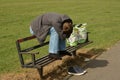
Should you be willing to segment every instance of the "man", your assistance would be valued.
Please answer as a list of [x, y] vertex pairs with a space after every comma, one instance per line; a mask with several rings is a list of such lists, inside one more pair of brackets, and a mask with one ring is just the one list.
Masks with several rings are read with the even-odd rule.
[[30, 26], [30, 29], [31, 33], [35, 35], [40, 43], [41, 45], [44, 42], [48, 34], [50, 34], [49, 49], [49, 57], [51, 58], [60, 59], [59, 55], [65, 54], [69, 54], [70, 55], [69, 53], [65, 51], [66, 45], [65, 39], [69, 37], [71, 34], [73, 29], [72, 25], [72, 21], [67, 15], [55, 13], [46, 13], [44, 14], [39, 16], [33, 20]]

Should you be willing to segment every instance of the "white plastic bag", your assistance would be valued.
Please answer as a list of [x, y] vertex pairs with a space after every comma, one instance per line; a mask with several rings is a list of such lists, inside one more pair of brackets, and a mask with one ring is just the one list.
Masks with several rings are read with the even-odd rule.
[[79, 31], [78, 38], [78, 43], [84, 43], [86, 40], [87, 36], [87, 32], [86, 27], [87, 23], [84, 23], [84, 25], [83, 23], [81, 27], [77, 27], [78, 31]]
[[78, 35], [73, 32], [69, 38], [67, 40], [68, 45], [71, 46], [76, 46], [78, 43], [78, 37], [75, 37]]
[[69, 46], [75, 46], [79, 43], [84, 43], [86, 40], [87, 36], [87, 32], [86, 27], [87, 23], [83, 23], [85, 24], [76, 24], [73, 29], [73, 31], [71, 35], [67, 40], [67, 42]]

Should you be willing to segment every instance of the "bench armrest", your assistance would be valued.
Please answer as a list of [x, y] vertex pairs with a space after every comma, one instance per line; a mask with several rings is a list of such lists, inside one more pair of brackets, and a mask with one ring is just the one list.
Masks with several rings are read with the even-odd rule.
[[35, 55], [40, 53], [38, 52], [19, 52], [20, 56], [21, 54], [20, 59], [22, 59], [22, 65], [24, 65], [24, 60], [22, 55], [25, 54], [30, 54], [32, 58], [32, 64], [35, 65], [36, 63], [35, 62], [36, 58]]

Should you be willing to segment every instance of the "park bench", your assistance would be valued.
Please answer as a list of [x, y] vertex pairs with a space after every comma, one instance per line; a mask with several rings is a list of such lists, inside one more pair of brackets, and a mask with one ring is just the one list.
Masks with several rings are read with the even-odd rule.
[[[37, 58], [36, 60], [36, 54], [39, 54], [39, 52], [31, 52], [32, 50], [40, 48], [49, 44], [49, 41], [42, 43], [44, 44], [39, 44], [34, 46], [23, 49], [22, 48], [21, 43], [29, 40], [36, 39], [36, 36], [33, 35], [25, 38], [18, 39], [16, 42], [16, 45], [19, 57], [20, 63], [22, 68], [36, 68], [38, 71], [41, 79], [43, 76], [43, 67], [48, 64], [56, 60], [56, 59], [49, 58], [49, 54], [46, 55], [40, 58]], [[76, 51], [78, 49], [90, 43], [91, 43], [88, 39], [88, 32], [87, 34], [87, 38], [85, 42], [77, 45], [76, 47], [69, 47], [71, 46], [66, 47], [66, 49], [70, 54], [71, 52], [72, 56], [75, 56], [75, 54], [74, 54]], [[31, 55], [31, 61], [27, 63], [25, 63], [23, 56], [23, 55], [27, 54], [25, 55]]]

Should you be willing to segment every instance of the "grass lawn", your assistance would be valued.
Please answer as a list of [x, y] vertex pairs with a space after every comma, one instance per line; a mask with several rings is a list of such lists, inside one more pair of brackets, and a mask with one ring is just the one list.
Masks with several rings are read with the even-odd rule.
[[[110, 47], [120, 40], [120, 4], [119, 6], [120, 0], [61, 0], [63, 1], [55, 0], [0, 0], [0, 35], [1, 33], [0, 40], [0, 74], [11, 72], [18, 72], [21, 70], [18, 58], [15, 41], [19, 38], [24, 38], [22, 37], [30, 36], [29, 29], [29, 23], [37, 16], [44, 13], [49, 12], [56, 12], [60, 13], [67, 14], [73, 19], [74, 23], [82, 23], [87, 22], [88, 24], [87, 28], [90, 33], [90, 40], [92, 40], [94, 42], [87, 47], [90, 48], [98, 48], [102, 49]], [[29, 43], [24, 45], [23, 47], [37, 43], [36, 42], [35, 40], [33, 43], [29, 42]], [[42, 48], [43, 55], [45, 52], [43, 51], [47, 51], [47, 50], [46, 46], [43, 50]]]

